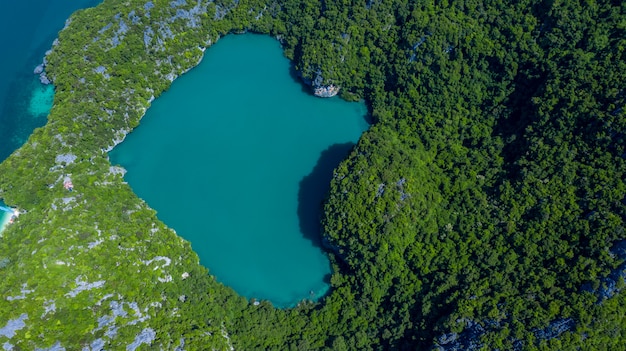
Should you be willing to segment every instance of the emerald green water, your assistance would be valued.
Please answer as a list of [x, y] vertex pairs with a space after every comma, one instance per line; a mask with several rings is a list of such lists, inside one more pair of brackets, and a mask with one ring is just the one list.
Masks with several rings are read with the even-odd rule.
[[138, 128], [110, 153], [112, 163], [121, 165], [127, 169], [126, 179], [136, 193], [158, 212], [158, 217], [190, 242], [202, 262], [217, 279], [248, 298], [265, 299], [280, 307], [289, 307], [304, 299], [316, 299], [327, 293], [330, 268], [328, 259], [321, 249], [319, 220], [322, 202], [328, 189], [333, 170], [348, 153], [368, 125], [365, 119], [366, 109], [363, 104], [314, 97], [290, 73], [290, 62], [283, 57], [279, 42], [267, 36], [246, 34], [228, 36], [207, 50], [201, 64], [174, 82], [170, 89], [155, 101]]

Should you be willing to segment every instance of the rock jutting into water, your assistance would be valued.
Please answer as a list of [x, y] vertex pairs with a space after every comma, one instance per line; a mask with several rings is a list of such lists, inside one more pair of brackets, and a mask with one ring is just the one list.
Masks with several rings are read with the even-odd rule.
[[[324, 78], [322, 74], [322, 71], [319, 67], [315, 72], [311, 73], [316, 77], [314, 79], [308, 78], [308, 74], [304, 74], [301, 72], [297, 72], [298, 76], [301, 77], [305, 84], [310, 85], [313, 89], [314, 95], [320, 97], [328, 98], [333, 97], [337, 95], [341, 87], [335, 85], [330, 81]], [[282, 40], [277, 37], [278, 41]]]
[[323, 97], [327, 98], [336, 96], [341, 88], [331, 83], [329, 84], [323, 84], [325, 83], [330, 83], [326, 81], [322, 75], [321, 69], [318, 69], [316, 73], [316, 78], [310, 83], [314, 90], [314, 95], [319, 97]]
[[315, 96], [328, 98], [329, 97], [333, 97], [337, 95], [340, 89], [340, 88], [336, 86], [331, 84], [332, 85], [314, 87], [314, 92]]
[[33, 73], [37, 75], [42, 73], [44, 69], [44, 68], [43, 64], [38, 64], [40, 65], [36, 66], [33, 72]]
[[46, 76], [45, 72], [42, 72], [39, 77], [40, 82], [45, 85], [47, 85], [51, 83], [50, 79]]
[[[50, 79], [46, 76], [45, 69], [46, 64], [47, 62], [45, 58], [44, 56], [43, 62], [35, 67], [32, 74], [39, 75], [39, 79], [42, 84], [47, 85], [51, 83]], [[48, 52], [46, 52], [47, 56]]]

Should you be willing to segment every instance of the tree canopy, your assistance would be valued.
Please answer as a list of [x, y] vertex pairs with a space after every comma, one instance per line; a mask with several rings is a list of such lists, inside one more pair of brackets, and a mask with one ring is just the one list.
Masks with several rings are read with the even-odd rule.
[[[0, 326], [27, 313], [26, 324], [11, 337], [0, 332], [0, 339], [24, 349], [60, 344], [68, 349], [86, 348], [99, 339], [105, 349], [120, 349], [146, 336], [143, 348], [185, 349], [300, 350], [481, 349], [620, 349], [624, 343], [626, 296], [622, 291], [626, 256], [624, 222], [626, 218], [626, 4], [618, 1], [458, 0], [441, 1], [373, 0], [362, 1], [308, 0], [125, 1], [105, 0], [100, 6], [75, 13], [47, 59], [46, 72], [56, 86], [55, 100], [46, 126], [35, 131], [26, 144], [0, 165], [0, 199], [27, 211], [0, 238], [0, 287], [6, 297], [0, 301]], [[116, 168], [111, 168], [106, 152], [138, 124], [147, 107], [175, 78], [198, 63], [204, 49], [226, 34], [247, 31], [277, 36], [304, 82], [339, 86], [342, 98], [366, 101], [374, 123], [335, 172], [324, 208], [321, 236], [333, 264], [332, 292], [319, 303], [305, 301], [293, 309], [277, 310], [267, 302], [253, 305], [208, 275], [189, 245], [161, 222], [154, 211], [134, 195]], [[71, 178], [76, 189], [70, 194], [61, 186], [66, 176]]]

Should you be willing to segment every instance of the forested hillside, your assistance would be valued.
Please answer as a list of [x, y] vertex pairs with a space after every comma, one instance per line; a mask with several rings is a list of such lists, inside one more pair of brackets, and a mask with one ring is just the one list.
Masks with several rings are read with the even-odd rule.
[[[48, 58], [47, 71], [58, 90], [48, 124], [0, 166], [0, 199], [29, 211], [0, 238], [0, 291], [13, 298], [0, 301], [0, 344], [6, 341], [25, 349], [61, 345], [67, 348], [116, 349], [134, 343], [145, 348], [275, 350], [383, 350], [546, 349], [625, 350], [626, 294], [622, 293], [626, 268], [626, 3], [615, 1], [353, 1], [311, 0], [125, 1], [106, 0], [101, 6], [75, 14]], [[138, 123], [144, 111], [174, 78], [197, 63], [203, 49], [228, 32], [263, 32], [278, 38], [303, 81], [313, 87], [337, 86], [345, 100], [365, 99], [374, 122], [345, 161], [335, 170], [323, 216], [323, 241], [333, 263], [332, 292], [319, 303], [305, 302], [293, 309], [279, 311], [266, 302], [254, 307], [208, 275], [189, 246], [158, 220], [156, 214], [134, 195], [116, 168], [110, 168], [106, 152]], [[2, 332], [5, 320], [26, 322], [13, 336]], [[71, 175], [77, 190], [69, 195], [60, 184]]]

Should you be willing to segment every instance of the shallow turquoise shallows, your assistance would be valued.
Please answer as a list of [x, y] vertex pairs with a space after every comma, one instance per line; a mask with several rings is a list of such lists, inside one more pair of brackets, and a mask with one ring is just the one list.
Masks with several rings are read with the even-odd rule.
[[2, 53], [0, 60], [0, 163], [25, 142], [35, 128], [45, 124], [47, 115], [52, 105], [54, 90], [52, 86], [43, 86], [33, 71], [36, 66], [41, 63], [45, 52], [51, 47], [53, 41], [71, 13], [78, 9], [97, 5], [101, 0], [21, 0], [17, 1], [1, 0], [0, 6], [0, 48]]
[[1, 235], [5, 228], [9, 223], [9, 221], [12, 215], [12, 209], [7, 206], [6, 205], [1, 199], [0, 202], [0, 235]]
[[289, 307], [304, 299], [316, 299], [328, 292], [329, 260], [320, 247], [319, 219], [322, 202], [328, 189], [333, 170], [348, 153], [368, 125], [365, 119], [366, 109], [362, 103], [349, 103], [336, 98], [328, 99], [316, 98], [290, 74], [290, 62], [283, 56], [278, 42], [269, 36], [246, 34], [225, 37], [207, 51], [202, 64], [175, 81], [171, 88], [154, 102], [138, 128], [110, 153], [111, 161], [127, 168], [126, 179], [137, 194], [158, 212], [158, 217], [190, 242], [202, 262], [217, 279], [248, 298], [268, 299], [277, 307]]

